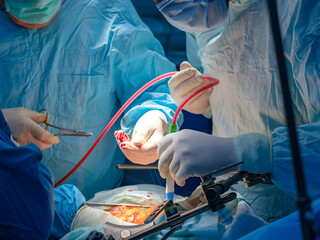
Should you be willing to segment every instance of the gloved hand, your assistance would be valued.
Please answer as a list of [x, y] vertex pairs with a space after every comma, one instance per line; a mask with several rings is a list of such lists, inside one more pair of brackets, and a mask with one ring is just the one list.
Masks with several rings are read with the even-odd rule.
[[[203, 75], [189, 64], [187, 61], [181, 63], [180, 68], [180, 72], [176, 73], [168, 82], [169, 87], [172, 98], [176, 103], [180, 105], [187, 97], [197, 90], [203, 87], [208, 84]], [[195, 114], [201, 114], [205, 112], [210, 106], [209, 102], [209, 98], [213, 91], [213, 88], [207, 89], [190, 100], [184, 107], [185, 110]]]
[[[166, 135], [159, 143], [158, 151], [159, 159], [158, 168], [162, 178], [166, 178], [169, 173], [179, 186], [183, 186], [186, 179], [192, 176], [204, 176], [214, 171], [231, 164], [239, 162], [236, 156], [234, 145], [233, 138], [222, 138], [196, 131], [186, 129], [179, 132]], [[236, 167], [230, 170], [239, 169]]]
[[10, 108], [8, 109], [2, 109], [3, 114], [11, 130], [13, 139], [21, 146], [26, 145], [30, 143], [35, 143], [41, 150], [46, 149], [52, 146], [52, 144], [59, 144], [59, 139], [44, 129], [36, 123], [43, 123], [46, 119], [46, 115], [44, 114], [33, 111], [23, 108]]
[[142, 164], [149, 164], [155, 162], [158, 158], [157, 152], [158, 144], [160, 140], [168, 130], [168, 123], [165, 115], [161, 112], [157, 110], [151, 110], [146, 113], [139, 119], [134, 128], [131, 140], [124, 131], [116, 131], [114, 135], [120, 148], [126, 157], [131, 161], [135, 163]]

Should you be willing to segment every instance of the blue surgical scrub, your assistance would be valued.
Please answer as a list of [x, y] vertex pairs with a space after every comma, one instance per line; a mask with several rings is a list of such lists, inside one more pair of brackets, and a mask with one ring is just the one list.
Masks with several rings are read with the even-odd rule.
[[[267, 240], [271, 239], [276, 240], [288, 239], [295, 240], [302, 240], [303, 238], [301, 227], [301, 223], [300, 219], [299, 212], [296, 212], [284, 218], [274, 222], [264, 227], [260, 228], [239, 239], [242, 240]], [[315, 217], [314, 222], [314, 229], [317, 240], [320, 240], [320, 198], [312, 203], [312, 210]]]
[[53, 189], [53, 180], [50, 172], [44, 164], [40, 163], [42, 156], [40, 149], [34, 144], [29, 144], [24, 146], [18, 147], [11, 141], [10, 137], [11, 133], [10, 129], [5, 120], [1, 111], [0, 112], [0, 203], [0, 239], [31, 239], [38, 240], [48, 239], [53, 225], [54, 212]]
[[[307, 192], [312, 201], [320, 198], [320, 179], [319, 175], [320, 167], [320, 122], [316, 123], [311, 123], [296, 127], [299, 144], [301, 158], [305, 180]], [[279, 188], [288, 195], [295, 199], [297, 198], [297, 190], [295, 176], [291, 154], [290, 141], [288, 132], [286, 127], [281, 127], [274, 130], [272, 134], [272, 159], [273, 165], [272, 176], [272, 180], [276, 185]]]
[[[148, 81], [161, 74], [175, 70], [174, 65], [165, 58], [162, 47], [145, 24], [143, 24], [129, 0], [110, 1], [100, 0], [91, 1], [79, 0], [66, 0], [56, 16], [48, 26], [40, 29], [25, 29], [14, 24], [5, 13], [0, 11], [1, 32], [0, 45], [0, 76], [2, 83], [0, 87], [0, 107], [15, 107], [19, 106], [35, 110], [46, 108], [50, 115], [49, 123], [61, 127], [92, 132], [94, 137], [60, 137], [60, 143], [43, 152], [43, 161], [53, 173], [56, 180], [62, 178], [84, 156], [98, 136], [113, 116], [129, 97]], [[113, 135], [114, 131], [120, 129], [120, 120], [118, 120], [83, 164], [66, 182], [76, 185], [87, 198], [92, 197], [95, 192], [116, 187], [120, 185], [122, 178], [122, 172], [116, 169], [116, 165], [124, 158]], [[167, 83], [153, 87], [139, 97], [129, 108], [122, 119], [122, 129], [130, 132], [139, 118], [146, 112], [150, 110], [159, 110], [165, 114], [170, 123], [176, 107], [169, 94]], [[56, 130], [48, 128], [53, 134]]]
[[54, 238], [58, 239], [62, 237], [70, 231], [71, 224], [77, 212], [80, 208], [85, 202], [85, 199], [81, 192], [74, 186], [69, 184], [64, 184], [54, 189], [54, 195], [55, 211], [53, 228], [51, 234]]
[[18, 147], [11, 141], [11, 131], [3, 116], [2, 111], [0, 111], [0, 194], [0, 239], [48, 239], [50, 234], [57, 239], [69, 232], [72, 221], [78, 210], [85, 203], [85, 198], [75, 186], [65, 184], [53, 190], [53, 180], [52, 175], [48, 168], [41, 162], [42, 154], [39, 148], [34, 144], [30, 144]]

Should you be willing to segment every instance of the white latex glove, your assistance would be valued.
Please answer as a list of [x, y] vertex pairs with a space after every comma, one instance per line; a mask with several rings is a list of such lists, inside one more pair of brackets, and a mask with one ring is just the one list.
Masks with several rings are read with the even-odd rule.
[[158, 158], [157, 152], [158, 144], [160, 140], [164, 136], [168, 129], [168, 123], [165, 115], [161, 112], [157, 110], [151, 110], [146, 113], [139, 119], [134, 128], [131, 140], [124, 131], [116, 131], [114, 135], [120, 148], [126, 157], [131, 161], [135, 163], [142, 164], [149, 164], [155, 162]]
[[[176, 73], [169, 81], [168, 83], [171, 95], [173, 100], [179, 105], [190, 95], [197, 90], [203, 87], [209, 83], [199, 71], [191, 66], [187, 61], [181, 63], [180, 68], [180, 72]], [[210, 105], [209, 102], [209, 98], [213, 91], [213, 87], [204, 91], [193, 98], [185, 105], [183, 109], [195, 114], [201, 114], [207, 111]]]
[[59, 139], [44, 129], [36, 123], [43, 123], [46, 119], [46, 115], [44, 114], [33, 111], [23, 108], [10, 108], [8, 109], [2, 109], [3, 114], [11, 130], [13, 139], [21, 146], [26, 145], [30, 143], [35, 143], [41, 150], [46, 149], [52, 146], [52, 144], [59, 144]]
[[[179, 132], [166, 135], [159, 143], [158, 151], [159, 159], [158, 168], [162, 178], [166, 178], [169, 173], [179, 186], [183, 186], [185, 184], [185, 180], [192, 176], [204, 176], [214, 171], [231, 164], [238, 162], [235, 151], [233, 138], [222, 138], [196, 131], [186, 129]], [[236, 167], [230, 170], [238, 169]]]

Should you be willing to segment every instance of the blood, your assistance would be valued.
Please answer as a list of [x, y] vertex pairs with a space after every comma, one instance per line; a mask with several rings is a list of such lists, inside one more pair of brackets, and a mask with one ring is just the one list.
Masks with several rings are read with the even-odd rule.
[[126, 142], [131, 141], [131, 138], [123, 131], [116, 131], [114, 134], [117, 140], [119, 140], [121, 142]]

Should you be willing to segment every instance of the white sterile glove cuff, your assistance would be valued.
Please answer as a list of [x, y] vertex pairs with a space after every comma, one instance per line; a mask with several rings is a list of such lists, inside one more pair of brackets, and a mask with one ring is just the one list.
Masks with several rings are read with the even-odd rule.
[[[234, 145], [233, 138], [222, 138], [191, 130], [182, 130], [182, 131], [165, 136], [160, 142], [158, 149], [159, 161], [158, 167], [160, 172], [161, 177], [166, 178], [169, 173], [179, 186], [183, 186], [186, 179], [192, 176], [203, 176], [234, 163], [239, 162], [236, 156]], [[238, 169], [238, 166], [229, 170]]]
[[[202, 74], [194, 68], [187, 62], [182, 62], [180, 66], [180, 72], [176, 73], [168, 82], [169, 87], [172, 98], [176, 103], [180, 105], [186, 98], [197, 90], [207, 85], [208, 83]], [[189, 101], [184, 107], [184, 109], [192, 113], [197, 114], [201, 114], [205, 112], [210, 106], [209, 102], [209, 98], [213, 91], [213, 88], [209, 88], [196, 96]]]
[[244, 161], [244, 163], [240, 165], [241, 170], [257, 174], [272, 173], [272, 150], [271, 152], [272, 146], [271, 137], [269, 136], [258, 133], [249, 133], [247, 134], [239, 135], [234, 138], [234, 142], [235, 150], [237, 157], [240, 161]]
[[165, 115], [161, 111], [155, 110], [151, 110], [146, 113], [139, 119], [134, 128], [132, 138], [131, 140], [123, 131], [116, 131], [115, 134], [118, 144], [120, 148], [128, 159], [134, 163], [143, 164], [148, 164], [154, 162], [158, 159], [157, 150], [159, 141], [163, 138], [168, 129], [168, 122]]
[[36, 123], [43, 123], [46, 119], [46, 115], [37, 112], [22, 108], [10, 108], [8, 109], [2, 109], [3, 114], [11, 130], [13, 139], [18, 142], [20, 146], [26, 145], [30, 143], [34, 143], [42, 150], [51, 147], [52, 144], [59, 144], [59, 139], [44, 129]]

